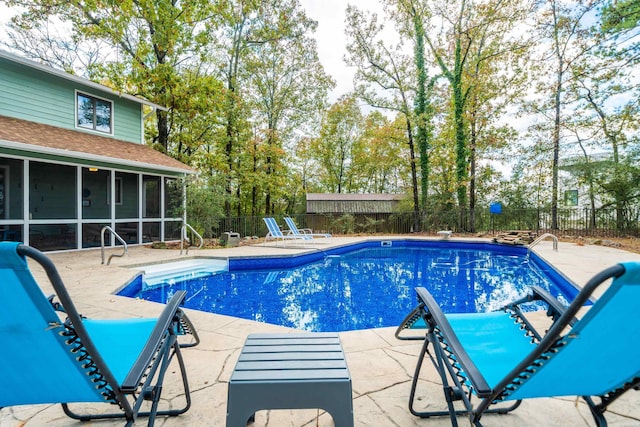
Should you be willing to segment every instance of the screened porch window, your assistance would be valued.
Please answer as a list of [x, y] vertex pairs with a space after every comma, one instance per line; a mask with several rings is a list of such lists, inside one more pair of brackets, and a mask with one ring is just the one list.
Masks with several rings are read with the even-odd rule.
[[113, 106], [112, 102], [79, 92], [77, 92], [77, 127], [101, 132], [105, 133], [112, 134], [112, 128]]

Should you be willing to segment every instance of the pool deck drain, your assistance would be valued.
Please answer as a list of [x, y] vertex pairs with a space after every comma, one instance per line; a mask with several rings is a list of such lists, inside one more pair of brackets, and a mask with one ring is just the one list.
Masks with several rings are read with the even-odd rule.
[[[323, 242], [312, 248], [256, 245], [225, 249], [190, 251], [189, 257], [179, 255], [179, 250], [163, 250], [132, 246], [127, 257], [114, 259], [110, 266], [100, 265], [100, 250], [50, 254], [81, 313], [92, 318], [110, 318], [156, 316], [162, 308], [156, 303], [117, 296], [112, 293], [132, 279], [138, 273], [128, 266], [182, 260], [197, 257], [260, 256], [284, 255], [324, 249], [331, 246], [349, 244], [369, 239], [334, 237], [330, 243]], [[356, 426], [450, 426], [448, 418], [417, 419], [409, 413], [407, 406], [411, 378], [421, 343], [398, 341], [393, 337], [394, 327], [340, 333], [353, 383], [353, 405]], [[165, 427], [180, 426], [225, 426], [227, 383], [246, 337], [251, 333], [288, 332], [287, 328], [215, 314], [187, 310], [202, 339], [200, 346], [183, 351], [192, 392], [193, 406], [186, 414], [173, 418], [158, 418], [156, 425]], [[560, 242], [558, 252], [553, 252], [551, 242], [541, 242], [534, 250], [579, 286], [585, 283], [592, 275], [613, 264], [624, 261], [640, 261], [640, 255], [612, 248], [588, 245], [584, 246]], [[586, 405], [571, 398], [543, 398], [526, 401], [515, 411], [505, 416], [485, 415], [482, 422], [487, 426], [589, 426], [594, 424]], [[0, 409], [0, 426], [81, 426], [88, 425], [67, 418], [59, 405], [27, 405]], [[255, 426], [332, 426], [333, 422], [327, 414], [313, 410], [263, 412], [257, 412]], [[640, 425], [640, 392], [631, 391], [614, 403], [606, 415], [610, 426]], [[177, 373], [169, 372], [163, 392], [164, 403], [180, 399]], [[422, 402], [442, 404], [442, 391], [438, 384], [424, 381]], [[121, 421], [93, 421], [90, 426], [121, 426]], [[42, 285], [47, 283], [43, 271], [32, 265], [34, 274]], [[429, 366], [426, 375], [435, 381], [435, 372]], [[141, 418], [136, 425], [146, 425], [146, 418]], [[462, 418], [458, 418], [462, 426], [469, 423]], [[45, 295], [51, 291], [44, 286]], [[393, 240], [388, 235], [383, 240]], [[453, 236], [449, 241], [459, 240]]]

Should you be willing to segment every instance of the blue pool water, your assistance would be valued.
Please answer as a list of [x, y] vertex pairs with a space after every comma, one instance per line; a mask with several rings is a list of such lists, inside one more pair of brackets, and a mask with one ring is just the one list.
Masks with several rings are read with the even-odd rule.
[[311, 331], [334, 332], [392, 326], [397, 326], [416, 303], [414, 287], [424, 285], [447, 312], [482, 312], [492, 310], [526, 294], [531, 286], [538, 285], [563, 301], [571, 301], [578, 292], [573, 285], [534, 254], [527, 258], [526, 249], [483, 243], [409, 241], [370, 242], [294, 257], [229, 259], [229, 271], [202, 274], [192, 279], [175, 276], [147, 283], [142, 279], [135, 281], [119, 294], [164, 303], [178, 288], [188, 291], [184, 307]]

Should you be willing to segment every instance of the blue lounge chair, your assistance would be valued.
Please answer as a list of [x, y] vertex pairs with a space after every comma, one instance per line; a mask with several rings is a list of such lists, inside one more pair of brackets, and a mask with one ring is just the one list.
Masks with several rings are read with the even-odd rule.
[[307, 228], [302, 229], [298, 229], [293, 219], [289, 217], [283, 217], [290, 231], [290, 234], [295, 235], [309, 236], [312, 238], [318, 237], [325, 238], [331, 238], [333, 235], [326, 233], [313, 233], [311, 229]]
[[[78, 313], [52, 261], [34, 248], [11, 242], [1, 242], [0, 247], [0, 295], [3, 305], [0, 315], [2, 350], [0, 354], [0, 407], [28, 404], [42, 404], [61, 403], [64, 411], [68, 416], [79, 420], [124, 418], [127, 426], [131, 426], [138, 416], [148, 416], [148, 425], [153, 425], [156, 415], [178, 415], [187, 411], [191, 403], [187, 379], [178, 335], [189, 334], [180, 337], [184, 347], [198, 345], [199, 339], [191, 324], [179, 307], [185, 295], [184, 291], [177, 291], [157, 319], [89, 320]], [[186, 403], [182, 408], [158, 409], [163, 380], [173, 356], [177, 359], [181, 374]], [[43, 267], [55, 292], [54, 296], [46, 297], [29, 270], [26, 257], [31, 258]], [[118, 409], [110, 413], [78, 414], [68, 405], [80, 403], [107, 403], [117, 405]], [[145, 401], [144, 411], [140, 409]]]
[[[522, 399], [561, 396], [581, 396], [588, 406], [598, 426], [606, 425], [604, 414], [610, 404], [628, 390], [640, 387], [640, 340], [638, 306], [640, 299], [640, 263], [621, 263], [603, 271], [589, 281], [569, 306], [565, 307], [543, 289], [534, 287], [531, 295], [506, 306], [500, 311], [488, 313], [444, 314], [426, 288], [415, 288], [421, 303], [421, 315], [428, 328], [413, 379], [408, 408], [416, 416], [425, 417], [449, 415], [453, 426], [457, 425], [456, 414], [467, 414], [474, 425], [479, 426], [483, 413], [505, 413], [517, 408]], [[429, 355], [440, 376], [448, 409], [443, 411], [417, 411], [414, 407], [417, 385], [425, 355]], [[545, 334], [536, 330], [521, 309], [520, 305], [535, 300], [542, 301], [547, 306], [551, 324]], [[597, 288], [613, 277], [611, 285], [579, 320], [575, 317]], [[464, 405], [464, 410], [456, 410], [453, 403], [460, 399]], [[471, 402], [472, 394], [480, 399], [475, 407]], [[510, 406], [506, 407], [499, 403], [508, 401]]]
[[313, 237], [309, 236], [302, 235], [284, 234], [281, 230], [274, 218], [270, 217], [263, 218], [268, 230], [267, 236], [266, 234], [265, 239], [265, 243], [271, 240], [275, 240], [277, 245], [277, 241], [299, 241], [304, 244], [313, 241]]

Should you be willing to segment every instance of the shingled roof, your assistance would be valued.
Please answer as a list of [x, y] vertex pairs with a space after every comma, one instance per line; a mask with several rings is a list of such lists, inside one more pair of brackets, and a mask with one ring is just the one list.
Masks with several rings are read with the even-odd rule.
[[0, 147], [17, 149], [40, 153], [59, 155], [74, 158], [113, 163], [144, 168], [156, 168], [166, 171], [186, 173], [196, 173], [192, 168], [146, 145], [133, 143], [89, 133], [64, 129], [48, 125], [8, 117], [0, 115]]
[[400, 194], [376, 193], [363, 194], [349, 193], [306, 193], [306, 200], [317, 201], [400, 201], [404, 196]]

